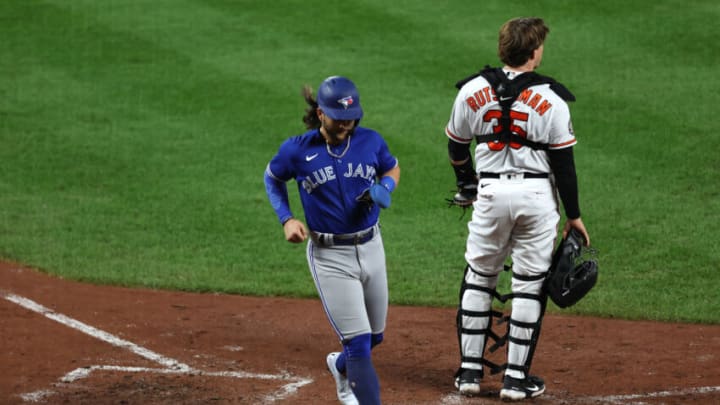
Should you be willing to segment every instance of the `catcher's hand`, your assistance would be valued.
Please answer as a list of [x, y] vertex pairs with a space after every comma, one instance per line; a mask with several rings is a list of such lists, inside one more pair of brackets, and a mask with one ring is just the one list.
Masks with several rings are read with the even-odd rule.
[[467, 181], [458, 181], [457, 185], [458, 189], [452, 199], [446, 199], [450, 207], [456, 206], [460, 207], [464, 209], [471, 207], [477, 196], [477, 182]]

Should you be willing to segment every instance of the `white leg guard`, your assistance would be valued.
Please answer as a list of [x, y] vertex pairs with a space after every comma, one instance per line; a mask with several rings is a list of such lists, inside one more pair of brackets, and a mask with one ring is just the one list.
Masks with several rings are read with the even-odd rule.
[[460, 303], [457, 316], [458, 335], [461, 354], [461, 369], [471, 369], [482, 370], [484, 353], [488, 337], [496, 339], [496, 335], [491, 332], [492, 316], [501, 316], [501, 314], [492, 310], [493, 299], [497, 294], [495, 290], [498, 278], [497, 274], [484, 276], [474, 271], [468, 266], [461, 288], [460, 297]]
[[546, 298], [541, 290], [545, 275], [523, 276], [513, 274], [512, 286], [513, 294], [512, 310], [510, 320], [508, 342], [508, 353], [506, 374], [513, 378], [524, 379], [528, 373], [539, 335], [543, 316], [545, 311]]

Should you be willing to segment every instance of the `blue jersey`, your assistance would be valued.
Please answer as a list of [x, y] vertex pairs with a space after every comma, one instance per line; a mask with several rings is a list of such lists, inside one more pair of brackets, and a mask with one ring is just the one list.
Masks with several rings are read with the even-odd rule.
[[398, 164], [397, 160], [390, 152], [382, 136], [374, 130], [357, 126], [347, 140], [338, 146], [329, 146], [318, 129], [310, 130], [304, 134], [290, 138], [282, 144], [277, 154], [272, 159], [267, 168], [267, 174], [273, 178], [285, 182], [295, 178], [297, 183], [306, 221], [310, 230], [318, 232], [339, 234], [356, 232], [371, 227], [377, 223], [380, 209], [377, 205], [357, 201], [357, 197], [372, 185], [376, 177], [392, 169]]

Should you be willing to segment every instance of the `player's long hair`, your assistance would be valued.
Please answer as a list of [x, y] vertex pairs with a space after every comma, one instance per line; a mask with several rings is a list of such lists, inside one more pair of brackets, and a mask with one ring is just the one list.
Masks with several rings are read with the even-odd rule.
[[302, 94], [308, 106], [305, 111], [305, 115], [303, 117], [303, 121], [307, 129], [312, 129], [321, 127], [321, 123], [317, 113], [318, 104], [313, 95], [312, 89], [309, 85], [305, 85], [302, 90]]

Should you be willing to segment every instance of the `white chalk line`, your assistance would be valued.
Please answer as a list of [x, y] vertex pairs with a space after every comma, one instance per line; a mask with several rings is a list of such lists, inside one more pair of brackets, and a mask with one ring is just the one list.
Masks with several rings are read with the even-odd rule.
[[181, 370], [189, 370], [190, 366], [166, 357], [128, 341], [115, 336], [74, 319], [58, 313], [39, 304], [29, 299], [12, 294], [8, 294], [3, 293], [4, 298], [25, 308], [45, 316], [60, 323], [115, 346], [126, 349], [140, 356], [169, 368]]
[[[287, 373], [283, 374], [272, 374], [252, 373], [240, 371], [230, 371], [210, 372], [193, 368], [190, 366], [123, 339], [47, 308], [38, 303], [26, 298], [0, 290], [0, 295], [7, 300], [71, 328], [78, 330], [90, 336], [108, 343], [114, 346], [126, 349], [144, 358], [159, 364], [165, 368], [128, 367], [108, 365], [95, 365], [76, 369], [64, 375], [59, 381], [69, 383], [88, 377], [94, 371], [146, 372], [166, 374], [191, 374], [204, 376], [246, 379], [277, 380], [290, 381], [290, 383], [283, 385], [278, 393], [265, 396], [265, 402], [272, 402], [286, 398], [294, 393], [303, 386], [314, 382], [309, 378], [300, 378]], [[22, 399], [29, 402], [38, 402], [54, 393], [48, 390], [40, 390], [32, 393], [21, 394]]]
[[720, 386], [709, 386], [707, 387], [700, 387], [654, 392], [642, 394], [608, 395], [610, 396], [598, 396], [583, 398], [581, 399], [585, 402], [602, 402], [610, 404], [627, 404], [626, 401], [630, 401], [646, 399], [652, 399], [663, 398], [686, 395], [702, 395], [720, 392]]
[[[644, 404], [643, 399], [647, 400], [652, 399], [665, 398], [688, 395], [702, 395], [720, 392], [720, 386], [709, 386], [707, 387], [699, 387], [646, 393], [641, 394], [608, 395], [602, 396], [580, 397], [569, 398], [567, 397], [558, 397], [551, 394], [542, 396], [541, 398], [550, 399], [557, 399], [558, 402], [571, 400], [574, 403], [630, 405], [639, 405]], [[456, 392], [442, 396], [440, 403], [444, 405], [457, 405], [475, 403], [475, 398], [468, 398]]]

